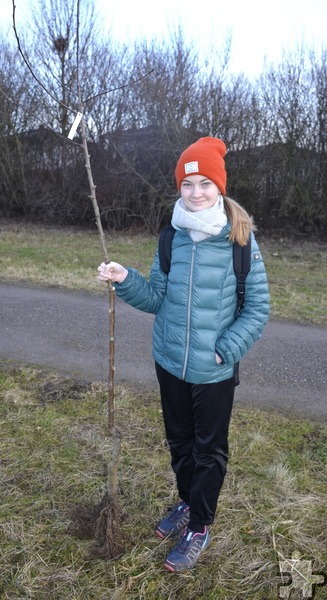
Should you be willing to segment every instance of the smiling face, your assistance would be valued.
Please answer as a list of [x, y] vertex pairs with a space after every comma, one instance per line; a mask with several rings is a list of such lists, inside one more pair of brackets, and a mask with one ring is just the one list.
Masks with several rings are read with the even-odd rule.
[[218, 186], [214, 182], [202, 175], [190, 175], [183, 180], [180, 188], [181, 196], [185, 204], [190, 211], [196, 212], [210, 208], [214, 205], [220, 193]]

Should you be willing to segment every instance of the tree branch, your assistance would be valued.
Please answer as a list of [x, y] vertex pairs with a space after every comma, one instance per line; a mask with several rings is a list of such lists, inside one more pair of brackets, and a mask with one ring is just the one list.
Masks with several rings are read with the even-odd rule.
[[56, 137], [61, 138], [68, 142], [80, 147], [82, 147], [82, 143], [78, 142], [74, 142], [73, 140], [69, 139], [65, 136], [60, 133], [55, 131], [53, 128], [48, 125], [36, 114], [31, 110], [30, 109], [22, 108], [19, 102], [18, 102], [12, 98], [3, 90], [1, 86], [0, 87], [0, 93], [8, 100], [17, 107], [22, 109], [26, 113], [32, 115], [36, 120], [40, 122], [43, 127], [47, 129], [56, 136]]
[[16, 9], [15, 0], [12, 0], [13, 11], [12, 16], [14, 33], [16, 38], [18, 50], [23, 60], [31, 74], [36, 81], [47, 94], [57, 103], [65, 108], [71, 112], [76, 112], [67, 106], [62, 102], [54, 96], [51, 93], [44, 85], [37, 76], [31, 66], [28, 60], [25, 55], [21, 46], [19, 37], [17, 32], [16, 23], [15, 13]]
[[144, 75], [139, 78], [138, 79], [129, 81], [128, 83], [118, 87], [109, 89], [105, 91], [99, 93], [84, 100], [83, 99], [83, 104], [84, 104], [95, 99], [104, 95], [118, 90], [123, 89], [132, 85], [135, 83], [137, 83], [142, 80], [153, 72], [155, 71], [155, 67], [148, 72]]

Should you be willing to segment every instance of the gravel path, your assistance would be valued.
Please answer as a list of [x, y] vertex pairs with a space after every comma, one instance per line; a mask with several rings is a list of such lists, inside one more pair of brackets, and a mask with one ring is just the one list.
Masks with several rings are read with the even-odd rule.
[[[51, 288], [43, 289], [4, 284], [0, 286], [1, 298], [0, 325], [0, 359], [6, 359], [55, 368], [61, 372], [86, 380], [106, 380], [108, 371], [108, 302], [106, 292], [102, 295], [63, 291]], [[236, 402], [282, 411], [285, 415], [296, 413], [317, 419], [326, 419], [327, 413], [327, 327], [304, 325], [271, 320], [266, 327], [262, 337], [241, 363], [241, 383], [236, 392]], [[133, 309], [117, 298], [116, 303], [116, 382], [158, 389], [151, 352], [151, 340], [153, 316]]]

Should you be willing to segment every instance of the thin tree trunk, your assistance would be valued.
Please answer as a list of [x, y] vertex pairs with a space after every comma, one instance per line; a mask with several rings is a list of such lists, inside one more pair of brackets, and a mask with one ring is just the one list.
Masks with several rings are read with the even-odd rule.
[[[121, 438], [119, 430], [115, 426], [115, 409], [114, 405], [115, 393], [114, 379], [115, 369], [114, 361], [115, 357], [115, 289], [112, 282], [108, 281], [109, 329], [109, 362], [108, 385], [108, 401], [107, 405], [108, 419], [108, 432], [113, 441], [112, 454], [108, 463], [108, 469], [106, 503], [99, 516], [95, 530], [95, 536], [100, 546], [98, 553], [108, 558], [113, 558], [121, 553], [123, 548], [123, 537], [121, 529], [121, 512], [119, 504], [118, 483], [118, 468], [121, 445]], [[109, 257], [96, 196], [96, 187], [94, 183], [87, 143], [85, 122], [82, 116], [81, 124], [84, 155], [90, 190], [90, 195], [94, 210], [96, 221], [102, 244], [105, 260], [109, 263]], [[80, 103], [80, 113], [84, 109]]]

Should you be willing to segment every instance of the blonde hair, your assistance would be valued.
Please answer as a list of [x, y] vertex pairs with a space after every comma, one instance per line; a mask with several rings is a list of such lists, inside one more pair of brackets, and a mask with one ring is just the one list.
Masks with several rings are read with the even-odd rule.
[[254, 232], [256, 228], [251, 217], [243, 207], [234, 200], [228, 197], [224, 196], [224, 205], [226, 214], [231, 226], [231, 230], [229, 236], [229, 240], [232, 242], [236, 241], [241, 246], [245, 246], [252, 230]]

